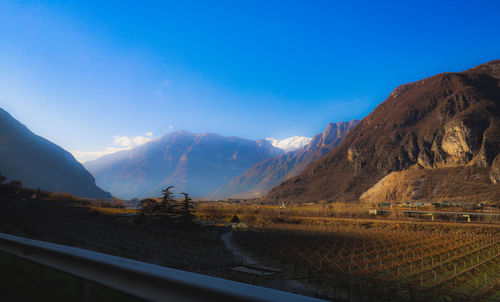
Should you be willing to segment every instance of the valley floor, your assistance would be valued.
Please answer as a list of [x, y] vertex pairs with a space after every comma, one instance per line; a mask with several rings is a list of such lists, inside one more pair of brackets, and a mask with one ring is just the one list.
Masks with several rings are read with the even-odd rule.
[[[0, 200], [0, 232], [87, 249], [178, 269], [210, 275], [222, 278], [285, 290], [284, 283], [292, 283], [280, 281], [280, 274], [273, 273], [260, 276], [232, 270], [239, 266], [259, 263], [242, 263], [243, 254], [237, 252], [237, 246], [225, 246], [232, 241], [224, 241], [224, 234], [231, 234], [231, 228], [208, 226], [195, 226], [190, 228], [176, 227], [162, 227], [135, 223], [136, 216], [131, 215], [125, 210], [87, 206], [75, 201], [69, 202], [37, 200], [11, 200]], [[315, 294], [302, 289], [301, 294]]]
[[[383, 219], [324, 217], [302, 215], [274, 215], [260, 207], [257, 212], [247, 213], [235, 211], [215, 214], [222, 222], [236, 214], [241, 221], [232, 227], [214, 226], [198, 226], [187, 229], [180, 227], [163, 227], [136, 223], [136, 217], [120, 210], [100, 210], [74, 202], [31, 200], [0, 200], [0, 231], [30, 238], [64, 244], [166, 266], [333, 300], [362, 301], [440, 301], [495, 301], [500, 299], [500, 225], [430, 222]], [[199, 211], [197, 217], [206, 221], [210, 213]]]

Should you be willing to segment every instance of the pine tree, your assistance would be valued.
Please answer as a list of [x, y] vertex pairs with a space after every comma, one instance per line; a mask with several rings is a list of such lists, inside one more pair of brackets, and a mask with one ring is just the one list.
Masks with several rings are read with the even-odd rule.
[[176, 209], [175, 200], [173, 196], [173, 193], [169, 190], [174, 187], [176, 186], [170, 186], [163, 190], [162, 189], [163, 199], [162, 197], [162, 202], [159, 203], [155, 210], [155, 215], [163, 216], [165, 218], [169, 220], [173, 220], [175, 217], [177, 213]]
[[182, 203], [179, 214], [180, 214], [180, 221], [182, 224], [189, 225], [194, 223], [195, 216], [194, 213], [194, 206], [191, 198], [190, 198], [188, 193], [181, 193], [185, 197], [183, 202]]

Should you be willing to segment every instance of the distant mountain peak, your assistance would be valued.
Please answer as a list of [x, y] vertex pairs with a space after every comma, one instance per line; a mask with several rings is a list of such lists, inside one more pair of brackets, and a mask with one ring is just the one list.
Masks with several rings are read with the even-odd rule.
[[[328, 124], [325, 130], [321, 133], [314, 136], [307, 145], [299, 149], [267, 159], [255, 165], [249, 169], [243, 174], [236, 177], [223, 187], [216, 191], [211, 197], [216, 198], [239, 197], [249, 198], [260, 197], [273, 187], [283, 181], [298, 174], [308, 165], [317, 160], [334, 148], [343, 140], [349, 131], [357, 125], [358, 120], [354, 120], [349, 122], [341, 122]], [[276, 144], [277, 140], [273, 138], [267, 138], [259, 141], [272, 147], [272, 140]]]
[[164, 135], [159, 139], [120, 153], [112, 154], [85, 163], [85, 167], [94, 175], [98, 184], [116, 196], [124, 198], [157, 196], [166, 185], [175, 185], [177, 189], [188, 192], [195, 197], [203, 197], [223, 185], [255, 164], [273, 156], [284, 153], [281, 149], [273, 147], [271, 143], [261, 140], [257, 141], [231, 136], [226, 137], [218, 134], [208, 132], [200, 133], [191, 133], [187, 131], [181, 130]]
[[274, 147], [281, 149], [285, 152], [289, 152], [294, 151], [298, 149], [301, 149], [308, 145], [312, 138], [303, 136], [294, 136], [281, 140], [271, 137], [266, 138], [265, 140], [269, 141]]

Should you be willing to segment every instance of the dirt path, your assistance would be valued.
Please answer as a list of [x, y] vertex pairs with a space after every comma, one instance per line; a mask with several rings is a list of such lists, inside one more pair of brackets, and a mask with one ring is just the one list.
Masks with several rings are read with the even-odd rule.
[[241, 259], [241, 264], [246, 265], [260, 265], [259, 263], [244, 253], [237, 247], [231, 242], [232, 234], [233, 236], [233, 231], [231, 230], [221, 235], [221, 239], [224, 243], [227, 249], [229, 249], [233, 254]]
[[[283, 279], [281, 280], [268, 280], [265, 282], [266, 286], [276, 289], [295, 293], [304, 295], [313, 296], [317, 296], [318, 290], [315, 289], [296, 280]], [[260, 263], [254, 259], [250, 257], [230, 241], [233, 235], [233, 230], [228, 231], [228, 232], [221, 234], [221, 239], [225, 245], [233, 254], [241, 259], [241, 264], [244, 265], [265, 267], [266, 265]]]

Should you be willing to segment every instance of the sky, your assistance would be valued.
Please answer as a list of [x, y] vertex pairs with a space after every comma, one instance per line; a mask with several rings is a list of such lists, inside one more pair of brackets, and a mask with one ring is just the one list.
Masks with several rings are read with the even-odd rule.
[[271, 137], [282, 139], [297, 135], [310, 137], [323, 131], [327, 123], [363, 118], [385, 99], [396, 86], [442, 72], [461, 71], [500, 57], [500, 1], [228, 1], [0, 1], [0, 106], [33, 131], [71, 152], [82, 162], [103, 154], [143, 144], [149, 140], [180, 129], [196, 133], [209, 132], [252, 139]]

